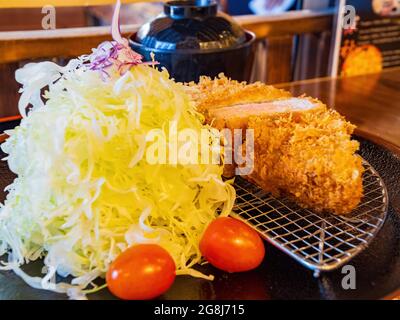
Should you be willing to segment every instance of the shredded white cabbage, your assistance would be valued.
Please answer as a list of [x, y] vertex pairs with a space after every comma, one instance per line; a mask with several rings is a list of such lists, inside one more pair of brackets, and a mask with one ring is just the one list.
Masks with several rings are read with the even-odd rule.
[[[207, 277], [191, 268], [202, 260], [198, 245], [206, 225], [219, 215], [229, 215], [235, 199], [235, 191], [231, 184], [221, 179], [222, 166], [213, 164], [181, 165], [149, 164], [143, 155], [148, 147], [144, 138], [149, 131], [155, 129], [161, 130], [168, 139], [169, 121], [175, 120], [179, 129], [189, 128], [199, 131], [205, 127], [181, 85], [169, 79], [168, 73], [143, 65], [137, 65], [121, 77], [116, 70], [108, 70], [109, 78], [104, 80], [98, 72], [82, 68], [82, 60], [74, 59], [65, 68], [49, 62], [28, 65], [16, 72], [16, 79], [23, 84], [20, 108], [23, 118], [19, 127], [7, 132], [10, 136], [2, 146], [10, 168], [18, 177], [7, 187], [8, 195], [0, 210], [0, 255], [8, 253], [8, 262], [2, 262], [2, 269], [12, 269], [32, 287], [66, 293], [73, 298], [85, 298], [85, 292], [91, 292], [93, 279], [104, 276], [111, 262], [129, 246], [139, 243], [158, 243], [170, 253], [177, 266], [177, 273]], [[20, 269], [23, 264], [44, 257], [44, 278], [30, 277]], [[63, 276], [73, 275], [72, 284], [62, 283], [53, 284], [52, 279], [56, 273]], [[48, 85], [43, 103], [39, 91]], [[29, 103], [33, 106], [26, 117], [25, 109]]]

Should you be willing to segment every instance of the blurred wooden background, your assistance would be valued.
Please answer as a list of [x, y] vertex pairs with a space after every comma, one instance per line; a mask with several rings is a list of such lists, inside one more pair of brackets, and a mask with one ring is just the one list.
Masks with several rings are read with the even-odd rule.
[[[0, 119], [7, 120], [17, 115], [18, 85], [14, 79], [14, 73], [16, 69], [28, 61], [48, 59], [55, 59], [60, 61], [89, 52], [101, 42], [110, 38], [109, 26], [112, 13], [112, 6], [88, 7], [63, 7], [57, 8], [57, 30], [41, 30], [41, 21], [44, 16], [41, 12], [41, 8], [30, 8], [18, 9], [14, 8], [0, 9]], [[279, 15], [265, 16], [243, 16], [235, 17], [239, 23], [256, 34], [258, 50], [253, 72], [253, 81], [259, 80], [269, 83], [281, 83], [303, 78], [320, 77], [328, 74], [328, 70], [334, 14], [333, 10], [313, 11], [304, 11], [287, 12]], [[139, 24], [131, 24], [131, 19], [134, 15], [135, 5], [125, 7], [122, 22], [124, 35], [128, 36], [139, 28]], [[9, 2], [5, 5], [0, 1], [0, 7], [21, 6], [28, 3], [30, 7], [40, 5], [46, 1], [34, 0]], [[299, 38], [304, 35], [310, 37], [314, 40], [305, 52], [299, 53]], [[85, 2], [91, 4], [113, 3], [113, 0], [94, 0]], [[306, 68], [300, 68], [305, 54], [308, 61], [314, 62]], [[69, 0], [62, 2], [72, 4], [78, 0]], [[226, 7], [228, 1], [222, 1], [222, 8]], [[123, 2], [136, 2], [139, 0], [129, 0]]]

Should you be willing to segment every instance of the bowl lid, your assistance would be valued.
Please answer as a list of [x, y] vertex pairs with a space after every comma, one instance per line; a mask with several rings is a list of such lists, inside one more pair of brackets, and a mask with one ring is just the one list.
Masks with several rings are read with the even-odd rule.
[[164, 4], [164, 13], [141, 27], [134, 37], [135, 41], [149, 48], [161, 51], [170, 51], [186, 49], [194, 50], [192, 49], [204, 50], [233, 48], [246, 42], [246, 35], [244, 29], [231, 18], [228, 15], [218, 12], [218, 7], [216, 1], [212, 0], [187, 0], [185, 1], [170, 1]]

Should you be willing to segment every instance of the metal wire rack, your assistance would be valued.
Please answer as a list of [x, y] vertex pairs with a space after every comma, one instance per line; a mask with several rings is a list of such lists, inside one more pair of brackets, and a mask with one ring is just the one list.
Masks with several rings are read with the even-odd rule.
[[253, 184], [241, 178], [237, 178], [235, 184], [237, 198], [233, 216], [243, 220], [256, 230], [269, 242], [308, 268], [314, 270], [317, 277], [320, 271], [327, 271], [335, 269], [344, 264], [365, 248], [379, 231], [384, 222], [388, 206], [388, 197], [386, 188], [380, 176], [370, 164], [364, 160], [363, 163], [365, 170], [363, 177], [364, 196], [359, 205], [351, 214], [344, 216], [339, 216], [331, 214], [318, 214], [300, 207], [287, 198], [276, 198]]

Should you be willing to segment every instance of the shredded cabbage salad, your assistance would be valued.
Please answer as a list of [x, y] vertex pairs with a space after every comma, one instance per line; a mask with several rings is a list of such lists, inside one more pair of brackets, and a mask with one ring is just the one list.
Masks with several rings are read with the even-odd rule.
[[[92, 282], [99, 277], [104, 277], [111, 262], [128, 247], [140, 243], [158, 243], [170, 253], [177, 265], [177, 273], [209, 278], [192, 268], [202, 260], [198, 245], [205, 227], [219, 215], [229, 215], [235, 199], [235, 192], [231, 183], [222, 180], [222, 166], [215, 164], [149, 164], [144, 156], [148, 147], [145, 137], [150, 130], [157, 129], [164, 133], [169, 144], [169, 121], [176, 121], [178, 130], [188, 128], [199, 132], [206, 127], [181, 85], [170, 79], [167, 71], [161, 71], [140, 62], [132, 64], [121, 72], [120, 65], [111, 62], [106, 69], [93, 68], [93, 61], [98, 62], [99, 51], [108, 45], [103, 44], [90, 55], [71, 60], [67, 66], [61, 67], [52, 62], [32, 63], [17, 71], [16, 78], [23, 86], [19, 108], [23, 117], [20, 126], [6, 133], [10, 136], [1, 148], [6, 153], [9, 167], [18, 177], [7, 188], [7, 199], [0, 209], [0, 255], [8, 253], [8, 261], [2, 261], [0, 268], [14, 271], [32, 287], [66, 293], [72, 298], [84, 298], [86, 293], [99, 290]], [[23, 272], [20, 266], [44, 257], [43, 277], [33, 277]], [[71, 283], [53, 283], [54, 274], [74, 277]], [[117, 44], [111, 41], [107, 48], [114, 48]], [[114, 52], [111, 59], [121, 61]], [[26, 115], [25, 110], [29, 104], [31, 108]], [[44, 102], [41, 93], [45, 86]]]

